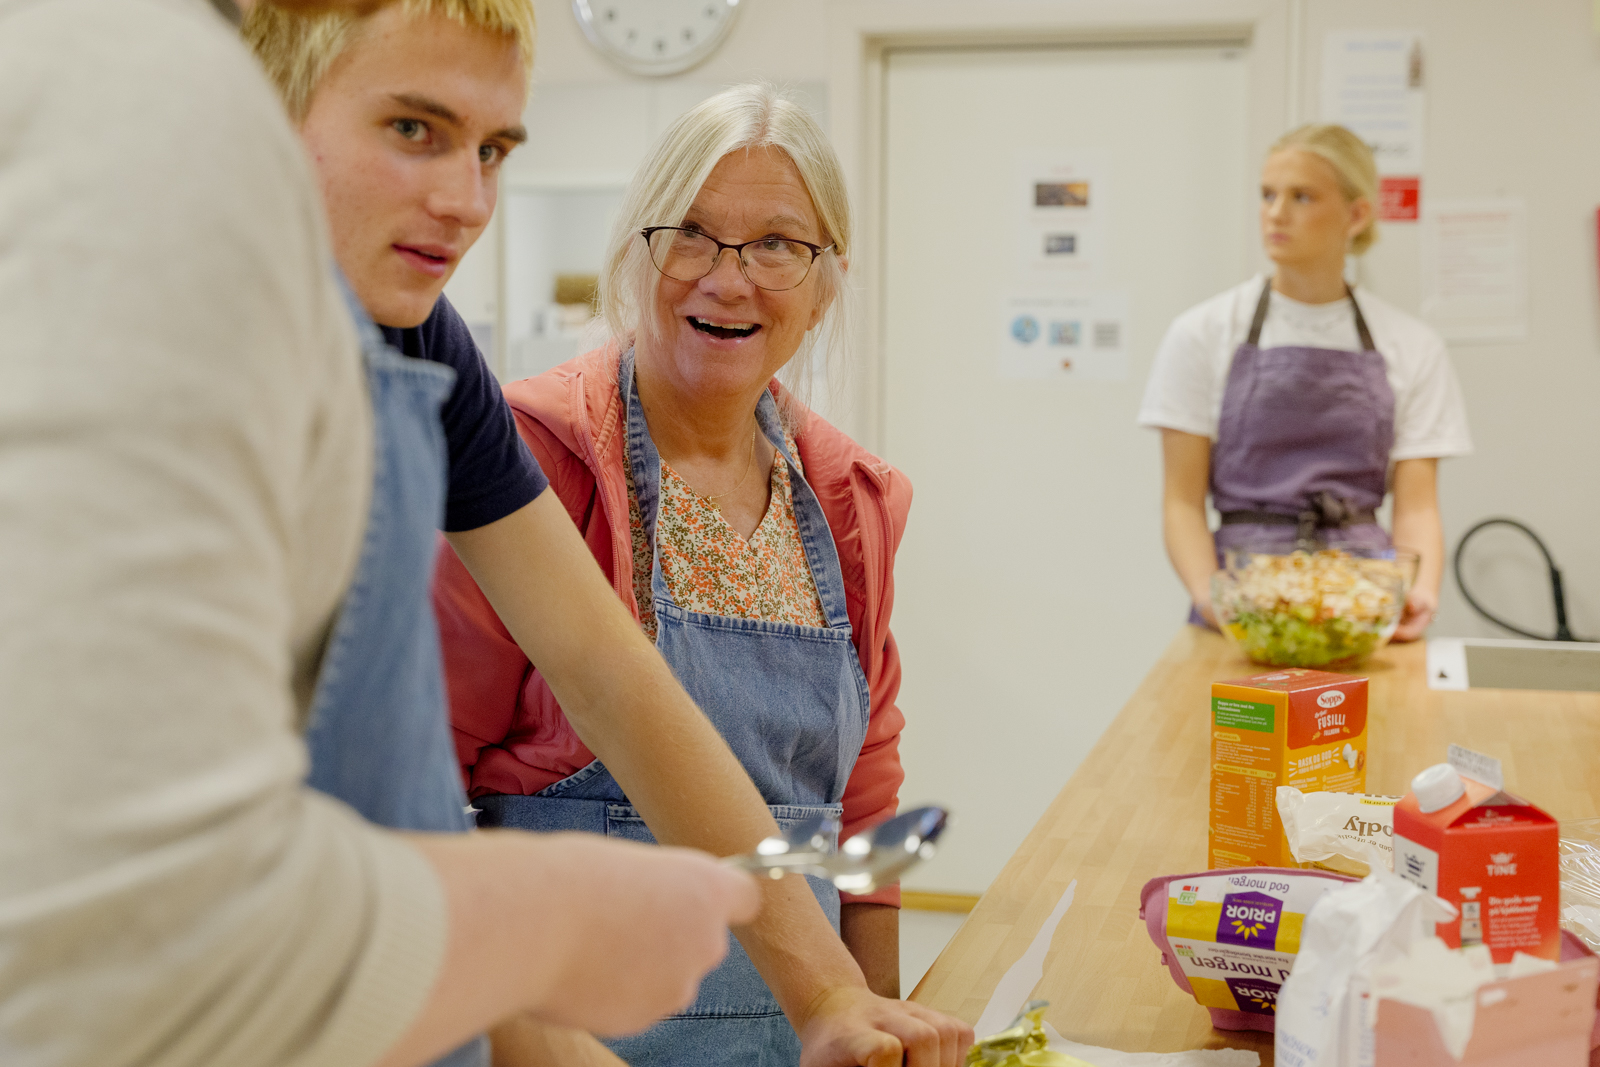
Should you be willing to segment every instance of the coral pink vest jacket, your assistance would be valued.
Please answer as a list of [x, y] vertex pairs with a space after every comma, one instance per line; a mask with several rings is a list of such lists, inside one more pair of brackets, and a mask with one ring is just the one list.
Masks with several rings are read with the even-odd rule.
[[[795, 440], [807, 480], [819, 500], [838, 550], [855, 647], [871, 693], [871, 712], [866, 738], [843, 797], [845, 836], [894, 814], [903, 777], [897, 748], [904, 718], [896, 704], [901, 668], [889, 621], [893, 600], [893, 563], [912, 497], [908, 478], [819, 417], [807, 412]], [[542, 677], [523, 654], [447, 543], [439, 556], [434, 591], [457, 752], [471, 797], [489, 793], [532, 795], [588, 765], [595, 758], [578, 738]], [[519, 430], [613, 588], [638, 620], [626, 483], [622, 402], [618, 382], [619, 351], [608, 345], [545, 373], [504, 387]], [[896, 889], [851, 900], [898, 903]]]

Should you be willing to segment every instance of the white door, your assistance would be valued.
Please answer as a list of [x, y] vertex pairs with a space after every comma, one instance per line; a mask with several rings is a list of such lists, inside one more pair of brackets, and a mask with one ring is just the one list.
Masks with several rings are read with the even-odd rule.
[[[1183, 623], [1187, 601], [1164, 555], [1159, 528], [1159, 437], [1133, 424], [1155, 347], [1174, 315], [1242, 279], [1254, 261], [1254, 161], [1247, 157], [1247, 68], [1239, 48], [1197, 47], [891, 52], [886, 62], [883, 444], [886, 458], [909, 473], [915, 488], [910, 524], [898, 557], [894, 629], [904, 660], [904, 803], [942, 802], [956, 814], [944, 849], [907, 881], [923, 889], [980, 892], [988, 885]], [[1148, 774], [1162, 774], [1162, 738], [1152, 737]], [[1116, 835], [1115, 826], [1083, 826], [1082, 833]]]

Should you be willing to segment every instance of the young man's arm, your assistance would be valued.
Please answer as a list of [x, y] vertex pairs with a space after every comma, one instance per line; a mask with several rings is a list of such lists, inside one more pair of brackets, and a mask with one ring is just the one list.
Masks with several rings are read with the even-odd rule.
[[[682, 689], [605, 580], [553, 491], [487, 527], [446, 535], [517, 643], [540, 669], [580, 738], [611, 771], [661, 843], [694, 846], [721, 856], [744, 852], [778, 830], [761, 796], [719, 734]], [[738, 935], [807, 1047], [806, 1067], [900, 1061], [902, 1044], [913, 1065], [955, 1063], [970, 1041], [970, 1029], [954, 1019], [874, 995], [855, 960], [833, 931], [802, 878], [765, 882], [761, 918]]]

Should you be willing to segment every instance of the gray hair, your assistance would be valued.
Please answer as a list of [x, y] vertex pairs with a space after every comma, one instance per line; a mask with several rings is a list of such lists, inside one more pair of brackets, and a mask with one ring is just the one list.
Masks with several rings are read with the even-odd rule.
[[[818, 213], [824, 244], [833, 244], [833, 253], [818, 257], [814, 267], [819, 277], [818, 299], [832, 302], [824, 319], [808, 333], [799, 350], [778, 375], [790, 394], [803, 404], [809, 400], [814, 361], [819, 353], [824, 361], [841, 352], [847, 340], [845, 262], [851, 247], [850, 212], [842, 168], [831, 145], [812, 116], [786, 93], [768, 85], [746, 84], [720, 91], [679, 118], [660, 138], [630, 182], [611, 236], [599, 282], [600, 313], [611, 336], [623, 351], [657, 326], [648, 315], [661, 277], [651, 264], [640, 230], [652, 225], [675, 225], [682, 220], [718, 162], [734, 151], [769, 146], [785, 152], [793, 161]], [[796, 413], [786, 409], [783, 416], [792, 425]]]

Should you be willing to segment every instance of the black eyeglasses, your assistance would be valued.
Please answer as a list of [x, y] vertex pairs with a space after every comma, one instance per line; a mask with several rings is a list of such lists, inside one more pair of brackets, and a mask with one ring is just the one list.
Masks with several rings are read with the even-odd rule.
[[698, 230], [663, 226], [644, 228], [641, 233], [647, 243], [652, 263], [664, 276], [681, 281], [697, 281], [714, 270], [724, 249], [735, 250], [743, 274], [752, 284], [769, 291], [783, 291], [795, 288], [804, 281], [817, 257], [833, 249], [833, 245], [823, 247], [794, 239], [767, 237], [739, 244], [724, 243]]

